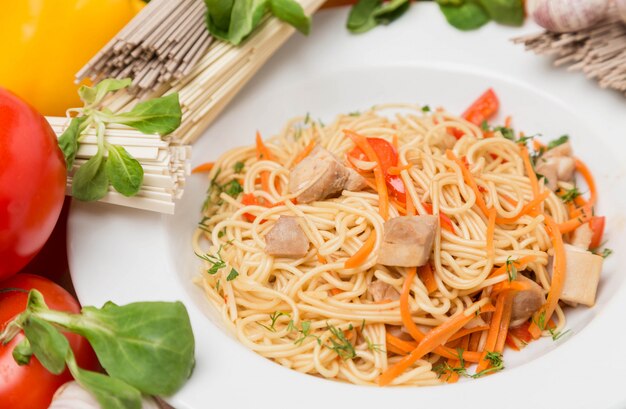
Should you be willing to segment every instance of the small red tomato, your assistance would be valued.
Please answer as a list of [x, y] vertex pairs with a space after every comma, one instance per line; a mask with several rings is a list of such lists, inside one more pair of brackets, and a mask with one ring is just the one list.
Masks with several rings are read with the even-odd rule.
[[589, 222], [590, 227], [593, 233], [591, 242], [589, 246], [592, 250], [601, 246], [605, 225], [606, 216], [593, 216]]
[[[48, 407], [55, 392], [59, 386], [72, 379], [71, 375], [68, 370], [59, 375], [53, 375], [42, 366], [33, 355], [29, 364], [20, 367], [14, 360], [12, 354], [13, 348], [24, 338], [21, 332], [11, 341], [5, 345], [0, 344], [0, 407], [15, 409], [44, 409]], [[4, 329], [5, 325], [26, 308], [27, 296], [27, 291], [34, 288], [41, 292], [48, 307], [54, 310], [76, 313], [80, 313], [80, 307], [78, 303], [66, 290], [54, 283], [42, 277], [28, 274], [19, 274], [0, 283], [0, 332]], [[92, 370], [98, 367], [96, 356], [87, 340], [77, 334], [65, 333], [79, 365], [83, 368]], [[25, 292], [10, 289], [23, 289]]]
[[66, 180], [66, 165], [55, 134], [44, 117], [23, 101], [8, 91], [0, 88], [0, 261], [0, 280], [15, 274], [31, 260], [42, 247], [51, 233], [59, 216], [64, 199]]

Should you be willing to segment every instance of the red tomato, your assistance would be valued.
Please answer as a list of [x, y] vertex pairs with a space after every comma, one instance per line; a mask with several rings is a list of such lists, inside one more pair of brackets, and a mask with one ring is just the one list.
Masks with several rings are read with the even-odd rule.
[[[6, 345], [0, 344], [0, 406], [4, 408], [19, 409], [44, 409], [48, 407], [54, 393], [59, 386], [73, 378], [67, 370], [60, 375], [54, 375], [49, 372], [33, 357], [28, 365], [20, 366], [15, 362], [12, 356], [13, 348], [24, 338], [22, 332]], [[0, 283], [0, 332], [6, 324], [25, 309], [27, 300], [27, 293], [16, 291], [2, 292], [2, 289], [17, 288], [28, 290], [35, 288], [43, 294], [46, 303], [51, 309], [75, 313], [80, 312], [80, 307], [77, 301], [65, 290], [56, 284], [42, 277], [28, 274], [19, 274]], [[79, 365], [83, 368], [92, 370], [97, 368], [97, 361], [95, 355], [88, 342], [81, 336], [74, 334], [66, 333]]]
[[[381, 163], [382, 170], [385, 175], [386, 184], [389, 190], [389, 194], [397, 200], [404, 203], [406, 200], [405, 186], [400, 176], [396, 175], [391, 175], [387, 173], [388, 169], [398, 165], [398, 154], [394, 146], [389, 142], [384, 139], [378, 138], [367, 138], [367, 140], [377, 155]], [[363, 151], [356, 146], [348, 155], [359, 160], [365, 161], [369, 160]]]
[[470, 106], [462, 115], [463, 118], [472, 123], [479, 126], [485, 121], [497, 113], [499, 106], [499, 101], [493, 89], [489, 88], [486, 92], [481, 95], [477, 100], [473, 102]]
[[43, 246], [53, 229], [60, 213], [64, 198], [66, 179], [66, 169], [63, 155], [59, 147], [55, 133], [45, 119], [31, 107], [14, 95], [0, 87], [0, 261], [0, 280], [15, 274], [31, 260]]
[[593, 233], [592, 239], [589, 246], [592, 249], [597, 248], [602, 245], [602, 241], [605, 225], [605, 216], [593, 216], [589, 222], [590, 228], [592, 229]]

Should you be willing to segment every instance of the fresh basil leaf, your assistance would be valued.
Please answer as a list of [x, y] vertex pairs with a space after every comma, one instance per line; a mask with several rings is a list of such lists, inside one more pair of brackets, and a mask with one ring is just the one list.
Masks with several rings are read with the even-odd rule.
[[299, 3], [294, 0], [269, 0], [269, 7], [272, 14], [279, 19], [289, 24], [305, 35], [308, 35], [310, 31], [311, 21], [310, 17], [305, 15], [303, 8]]
[[111, 377], [124, 381], [144, 393], [152, 395], [169, 395], [178, 390], [191, 374], [194, 366], [194, 338], [186, 308], [179, 302], [142, 302], [119, 306], [109, 302], [100, 309], [93, 307], [83, 307], [80, 319], [73, 320], [66, 325], [68, 329], [87, 338], [97, 355], [103, 367]]
[[59, 146], [64, 154], [67, 170], [70, 171], [73, 165], [78, 148], [78, 138], [80, 134], [80, 129], [87, 117], [81, 116], [83, 117], [76, 117], [72, 119], [68, 127], [58, 139]]
[[381, 0], [359, 0], [352, 8], [348, 17], [347, 24], [348, 30], [353, 33], [361, 33], [369, 30], [373, 28], [377, 25], [376, 21], [372, 15], [373, 13], [381, 3]]
[[375, 10], [372, 14], [377, 23], [385, 25], [389, 24], [395, 20], [403, 15], [409, 8], [409, 0], [392, 0], [388, 2], [383, 4]]
[[524, 21], [524, 8], [522, 0], [479, 0], [479, 2], [487, 12], [490, 17], [497, 23], [515, 26], [521, 26]]
[[229, 29], [228, 34], [229, 41], [233, 44], [236, 45], [240, 43], [256, 28], [267, 9], [267, 0], [234, 0]]
[[31, 315], [22, 326], [26, 337], [29, 341], [32, 352], [43, 366], [53, 374], [58, 375], [64, 371], [65, 367], [65, 359], [69, 349], [69, 343], [66, 337], [59, 332], [53, 325], [34, 315]]
[[91, 87], [83, 85], [79, 88], [78, 92], [81, 99], [86, 105], [96, 105], [100, 103], [108, 93], [125, 88], [131, 85], [132, 80], [129, 78], [119, 80], [117, 79], [108, 78], [101, 81], [95, 86]]
[[214, 27], [223, 32], [226, 33], [228, 32], [230, 21], [234, 0], [204, 0], [207, 7], [207, 18], [214, 26]]
[[441, 0], [436, 0], [441, 10], [449, 24], [458, 29], [464, 31], [473, 30], [481, 27], [491, 20], [486, 11], [478, 4], [468, 1], [458, 6], [450, 4], [449, 1]]
[[120, 193], [128, 197], [136, 195], [140, 190], [143, 180], [144, 172], [141, 164], [126, 151], [123, 146], [113, 145], [108, 145], [108, 159], [106, 163], [106, 171], [111, 185]]
[[26, 365], [30, 363], [33, 352], [29, 342], [27, 338], [23, 338], [15, 347], [12, 352], [12, 356], [19, 366]]
[[171, 133], [180, 126], [182, 114], [178, 93], [174, 93], [166, 96], [138, 103], [131, 111], [106, 117], [106, 122], [113, 122], [126, 125], [134, 128], [146, 134], [156, 134], [165, 135]]
[[[73, 377], [82, 387], [90, 392], [96, 399], [103, 409], [141, 409], [142, 405], [140, 391], [121, 380], [113, 378], [104, 374], [90, 371], [79, 368], [73, 354], [70, 349], [67, 359], [67, 364]], [[126, 364], [132, 365], [132, 361]]]
[[87, 201], [95, 201], [100, 199], [105, 196], [108, 190], [109, 182], [106, 170], [106, 159], [103, 155], [100, 149], [98, 152], [79, 168], [75, 173], [72, 179], [72, 196], [78, 200]]

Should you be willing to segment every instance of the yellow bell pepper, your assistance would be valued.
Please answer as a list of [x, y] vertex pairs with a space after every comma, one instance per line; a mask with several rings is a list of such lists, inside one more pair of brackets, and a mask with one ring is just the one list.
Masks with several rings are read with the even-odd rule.
[[0, 25], [3, 34], [0, 38], [0, 49], [2, 53], [2, 63], [0, 63], [0, 86], [8, 89], [20, 96], [45, 115], [64, 115], [66, 108], [81, 106], [77, 93], [77, 86], [74, 82], [74, 74], [125, 25], [141, 8], [144, 3], [140, 0], [14, 0], [3, 2], [0, 18]]

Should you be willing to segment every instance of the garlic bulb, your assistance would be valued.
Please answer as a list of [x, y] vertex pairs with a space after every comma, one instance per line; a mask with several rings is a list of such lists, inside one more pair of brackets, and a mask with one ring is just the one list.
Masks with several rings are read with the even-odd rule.
[[[100, 406], [94, 397], [89, 392], [84, 389], [74, 380], [63, 385], [56, 391], [52, 401], [48, 409], [100, 409]], [[155, 401], [155, 400], [150, 397], [144, 397], [142, 400], [142, 409], [159, 409], [159, 407]]]
[[526, 3], [527, 13], [536, 23], [549, 31], [558, 32], [568, 32], [581, 30], [593, 26], [603, 18], [606, 14], [608, 7], [609, 0], [528, 0]]
[[619, 15], [622, 21], [626, 23], [626, 0], [615, 0], [615, 5], [617, 9]]

